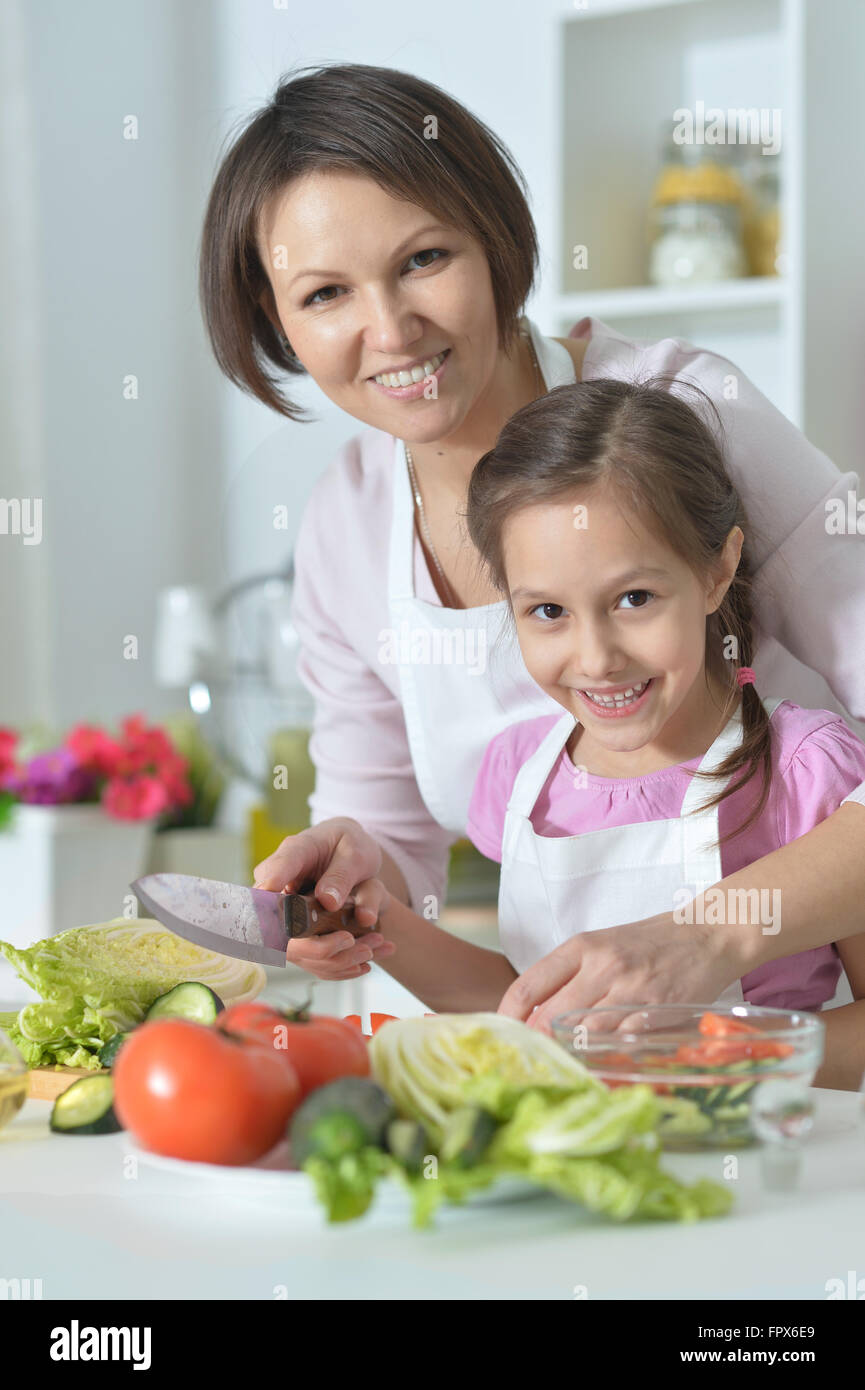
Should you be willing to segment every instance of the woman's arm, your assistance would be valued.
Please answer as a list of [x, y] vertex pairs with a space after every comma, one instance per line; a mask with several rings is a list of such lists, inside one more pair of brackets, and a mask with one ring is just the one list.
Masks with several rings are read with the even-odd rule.
[[[672, 910], [643, 920], [575, 936], [519, 976], [502, 999], [500, 1011], [546, 1031], [557, 1015], [602, 1004], [674, 1003], [717, 998], [723, 989], [761, 964], [865, 931], [865, 805], [845, 801], [835, 812], [804, 835], [725, 878], [694, 900], [689, 923], [681, 923]], [[781, 903], [773, 922], [767, 921], [764, 904]], [[712, 920], [721, 889], [725, 921]]]
[[837, 947], [854, 996], [854, 1003], [820, 1012], [826, 1028], [824, 1061], [816, 1075], [814, 1084], [821, 1087], [856, 1091], [860, 1088], [865, 1072], [865, 931], [858, 936], [838, 941]]

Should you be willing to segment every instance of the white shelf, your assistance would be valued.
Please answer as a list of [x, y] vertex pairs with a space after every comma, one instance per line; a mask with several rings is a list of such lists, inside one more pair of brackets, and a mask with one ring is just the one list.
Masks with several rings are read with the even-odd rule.
[[625, 317], [651, 317], [662, 314], [725, 310], [740, 311], [744, 309], [780, 305], [787, 299], [788, 282], [781, 277], [753, 277], [690, 287], [636, 286], [574, 293], [561, 296], [557, 303], [557, 312], [561, 317], [576, 319], [588, 315], [604, 320]]

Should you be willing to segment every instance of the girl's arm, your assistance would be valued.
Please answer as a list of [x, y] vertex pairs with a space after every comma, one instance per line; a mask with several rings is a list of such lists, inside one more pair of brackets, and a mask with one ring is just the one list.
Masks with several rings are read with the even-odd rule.
[[858, 936], [837, 942], [837, 947], [854, 996], [854, 1003], [823, 1011], [820, 1015], [826, 1025], [825, 1057], [813, 1083], [821, 1087], [854, 1091], [859, 1089], [865, 1072], [865, 931]]
[[376, 930], [396, 947], [394, 954], [378, 962], [382, 968], [435, 1012], [472, 1012], [495, 1011], [504, 993], [518, 975], [504, 955], [466, 942], [412, 911], [391, 894], [388, 902], [379, 914]]

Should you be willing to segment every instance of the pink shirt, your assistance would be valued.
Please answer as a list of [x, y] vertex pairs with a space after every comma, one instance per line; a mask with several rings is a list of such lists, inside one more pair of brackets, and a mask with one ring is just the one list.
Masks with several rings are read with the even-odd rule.
[[[748, 830], [720, 847], [723, 878], [804, 834], [835, 811], [847, 794], [865, 779], [865, 746], [831, 710], [807, 710], [785, 699], [770, 717], [773, 734], [773, 775], [769, 796], [761, 814]], [[688, 770], [699, 767], [700, 757], [641, 776], [612, 779], [583, 772], [579, 791], [574, 791], [577, 769], [564, 749], [539, 795], [530, 819], [537, 835], [569, 836], [599, 829], [678, 817], [690, 778]], [[500, 733], [487, 745], [469, 807], [467, 834], [484, 855], [500, 863], [505, 813], [518, 770], [536, 750], [559, 715], [523, 721]], [[813, 1010], [833, 997], [842, 966], [834, 945], [828, 945], [764, 964], [741, 979], [747, 1002], [781, 1008]], [[718, 811], [720, 837], [741, 824], [759, 798], [758, 778], [721, 802]]]
[[[348, 441], [315, 485], [305, 510], [296, 549], [293, 621], [301, 640], [300, 676], [316, 702], [310, 750], [318, 774], [310, 805], [312, 825], [332, 816], [352, 816], [392, 855], [406, 878], [414, 908], [422, 910], [426, 894], [445, 902], [449, 846], [458, 838], [433, 819], [419, 791], [406, 733], [397, 667], [378, 660], [379, 634], [390, 622], [387, 593], [388, 543], [392, 511], [395, 440], [385, 432], [367, 427]], [[843, 474], [725, 358], [671, 337], [643, 346], [589, 316], [575, 326], [570, 336], [589, 338], [581, 372], [584, 380], [667, 372], [694, 381], [710, 394], [722, 417], [727, 435], [729, 467], [761, 536], [755, 538], [755, 602], [764, 635], [753, 663], [759, 692], [831, 710], [845, 707], [856, 720], [865, 719], [865, 535], [829, 536], [825, 524], [825, 501], [831, 497], [846, 498], [859, 485], [856, 473]], [[416, 597], [441, 606], [415, 535], [414, 574]], [[491, 730], [478, 729], [476, 774]], [[730, 373], [737, 381], [738, 399], [728, 400]], [[865, 783], [853, 795], [865, 805]], [[567, 356], [566, 348], [551, 342], [551, 349]]]

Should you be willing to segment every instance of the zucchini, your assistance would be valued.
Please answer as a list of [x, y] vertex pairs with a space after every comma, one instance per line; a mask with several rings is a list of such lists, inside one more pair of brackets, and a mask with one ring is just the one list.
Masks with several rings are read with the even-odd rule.
[[130, 1032], [119, 1032], [107, 1042], [103, 1046], [98, 1055], [100, 1065], [110, 1070], [113, 1066], [117, 1055], [122, 1045], [131, 1034]]
[[123, 1129], [113, 1108], [114, 1089], [111, 1075], [94, 1075], [77, 1080], [56, 1098], [50, 1117], [50, 1129], [55, 1132], [68, 1134], [87, 1135], [114, 1133]]
[[396, 1109], [390, 1096], [376, 1083], [364, 1077], [348, 1076], [334, 1081], [311, 1092], [294, 1114], [289, 1131], [293, 1162], [301, 1168], [307, 1159], [314, 1156], [335, 1160], [346, 1154], [359, 1152], [364, 1147], [384, 1147], [386, 1128], [396, 1117]]
[[424, 1126], [418, 1122], [408, 1119], [396, 1119], [389, 1123], [386, 1130], [386, 1142], [390, 1152], [409, 1172], [421, 1172], [424, 1161], [433, 1151], [430, 1138]]
[[199, 982], [183, 982], [161, 995], [152, 1003], [145, 1016], [145, 1021], [166, 1017], [178, 1017], [205, 1024], [212, 1024], [218, 1015], [224, 1008], [224, 1004], [217, 994], [207, 986]]
[[463, 1168], [471, 1167], [482, 1157], [497, 1128], [497, 1121], [489, 1112], [477, 1107], [465, 1106], [454, 1110], [446, 1119], [439, 1155], [442, 1161]]

